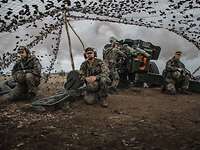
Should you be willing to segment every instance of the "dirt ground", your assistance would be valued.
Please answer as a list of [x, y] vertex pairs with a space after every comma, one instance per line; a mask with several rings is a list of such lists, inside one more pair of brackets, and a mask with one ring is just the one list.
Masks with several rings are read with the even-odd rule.
[[[200, 94], [170, 96], [160, 93], [160, 88], [148, 89], [142, 89], [130, 88], [108, 96], [109, 108], [102, 108], [97, 104], [93, 106], [86, 105], [81, 98], [70, 104], [70, 107], [54, 111], [40, 112], [30, 111], [26, 111], [22, 108], [30, 101], [5, 104], [0, 105], [0, 150], [86, 150], [200, 150]], [[54, 94], [56, 90], [63, 86], [63, 78], [52, 77], [49, 82], [40, 86], [39, 97], [43, 97]]]

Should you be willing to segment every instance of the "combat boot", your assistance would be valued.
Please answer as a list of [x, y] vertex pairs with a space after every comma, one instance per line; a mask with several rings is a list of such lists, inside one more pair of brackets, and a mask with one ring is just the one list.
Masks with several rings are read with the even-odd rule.
[[176, 91], [174, 90], [168, 90], [165, 92], [169, 95], [176, 95]]
[[185, 89], [181, 89], [180, 92], [181, 94], [190, 95], [191, 95], [191, 91], [190, 93], [189, 91]]
[[105, 108], [109, 107], [108, 106], [108, 104], [106, 98], [102, 98], [100, 102], [100, 105]]
[[36, 94], [35, 92], [28, 92], [26, 98], [27, 99], [33, 101], [35, 100]]
[[9, 102], [9, 100], [7, 96], [4, 95], [0, 97], [0, 104], [5, 104]]

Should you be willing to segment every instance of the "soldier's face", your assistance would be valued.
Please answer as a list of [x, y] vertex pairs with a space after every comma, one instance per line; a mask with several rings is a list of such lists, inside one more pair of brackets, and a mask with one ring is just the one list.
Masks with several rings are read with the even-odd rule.
[[18, 53], [19, 57], [22, 59], [23, 59], [27, 58], [27, 54], [25, 50], [20, 50]]
[[136, 57], [140, 60], [142, 60], [143, 56], [140, 54]]
[[86, 51], [86, 56], [88, 60], [92, 60], [94, 57], [94, 52], [92, 51], [88, 51], [87, 53]]
[[113, 43], [113, 47], [116, 48], [120, 47], [119, 46], [119, 44], [117, 43]]
[[181, 54], [175, 54], [175, 58], [179, 60], [180, 60], [181, 56]]

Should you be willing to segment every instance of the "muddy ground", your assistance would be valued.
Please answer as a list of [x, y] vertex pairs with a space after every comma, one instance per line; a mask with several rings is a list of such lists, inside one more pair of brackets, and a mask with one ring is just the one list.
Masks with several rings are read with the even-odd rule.
[[[99, 105], [89, 106], [84, 103], [83, 100], [79, 99], [69, 105], [71, 106], [55, 111], [39, 112], [25, 109], [29, 101], [1, 104], [0, 109], [0, 150], [200, 150], [200, 94], [170, 96], [161, 93], [159, 88], [147, 89], [130, 88], [119, 92], [109, 96], [108, 100], [109, 104], [109, 108], [103, 108]], [[56, 90], [63, 86], [63, 79], [58, 79], [54, 77], [46, 84], [42, 84], [40, 87], [39, 97], [43, 97], [54, 94]]]

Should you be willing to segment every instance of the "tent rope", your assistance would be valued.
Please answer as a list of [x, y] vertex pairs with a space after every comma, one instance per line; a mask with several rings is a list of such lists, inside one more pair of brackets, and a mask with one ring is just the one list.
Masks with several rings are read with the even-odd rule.
[[71, 29], [77, 37], [81, 43], [84, 51], [85, 48], [84, 43], [83, 42], [79, 35], [78, 35], [74, 29], [69, 22], [69, 21], [68, 19], [68, 24]]

